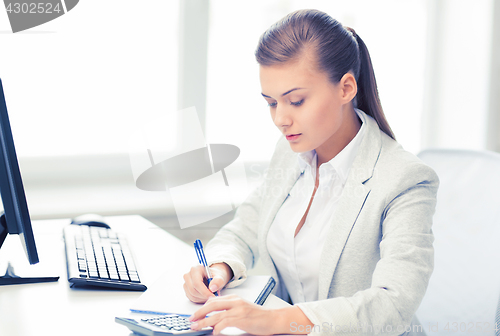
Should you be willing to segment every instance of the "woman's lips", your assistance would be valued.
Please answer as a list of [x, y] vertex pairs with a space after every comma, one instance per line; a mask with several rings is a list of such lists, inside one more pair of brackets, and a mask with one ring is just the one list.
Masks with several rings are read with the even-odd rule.
[[290, 141], [295, 141], [302, 135], [300, 134], [292, 134], [290, 135], [286, 135], [287, 140]]

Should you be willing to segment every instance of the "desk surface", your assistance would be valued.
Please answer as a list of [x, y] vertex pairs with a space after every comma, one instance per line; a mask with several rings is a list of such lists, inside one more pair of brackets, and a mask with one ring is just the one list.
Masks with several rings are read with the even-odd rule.
[[[29, 267], [34, 271], [40, 269], [60, 276], [60, 281], [52, 283], [0, 286], [0, 335], [13, 336], [58, 335], [112, 335], [123, 336], [132, 335], [126, 328], [114, 322], [115, 316], [125, 316], [129, 314], [129, 308], [143, 292], [135, 292], [95, 289], [71, 289], [67, 280], [64, 246], [62, 238], [62, 228], [69, 224], [69, 220], [46, 220], [32, 222], [41, 264]], [[115, 231], [126, 233], [137, 262], [142, 282], [147, 286], [151, 284], [165, 272], [172, 268], [174, 274], [181, 276], [192, 266], [198, 264], [193, 248], [140, 216], [116, 216], [107, 218], [110, 225]], [[25, 256], [21, 249], [20, 239], [15, 236], [10, 236], [10, 245], [0, 250], [0, 272], [4, 272], [7, 258], [14, 261], [16, 266], [23, 263], [27, 264]], [[17, 247], [20, 251], [13, 252]]]

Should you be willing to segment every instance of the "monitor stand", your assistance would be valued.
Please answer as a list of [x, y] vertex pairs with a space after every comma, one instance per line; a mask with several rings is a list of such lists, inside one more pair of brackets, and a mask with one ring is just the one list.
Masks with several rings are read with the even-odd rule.
[[6, 285], [23, 284], [34, 283], [51, 282], [58, 281], [59, 276], [53, 277], [20, 277], [14, 274], [14, 269], [9, 261], [5, 275], [0, 277], [0, 285]]
[[[0, 276], [0, 286], [4, 285], [25, 284], [32, 283], [51, 282], [58, 281], [59, 277], [58, 276], [54, 277], [22, 277], [18, 276], [14, 273], [14, 269], [9, 261], [7, 267], [6, 272], [4, 276]], [[2, 214], [0, 220], [0, 249], [7, 236], [8, 231], [7, 228], [6, 223], [4, 219], [4, 214]]]

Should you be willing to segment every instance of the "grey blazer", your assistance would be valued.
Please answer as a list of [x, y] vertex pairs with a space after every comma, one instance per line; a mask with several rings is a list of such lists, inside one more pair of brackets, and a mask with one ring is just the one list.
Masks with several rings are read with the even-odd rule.
[[[314, 325], [311, 334], [374, 334], [381, 331], [387, 335], [420, 334], [418, 322], [414, 315], [425, 293], [433, 268], [433, 235], [431, 229], [439, 180], [434, 171], [380, 130], [375, 120], [364, 113], [366, 123], [366, 132], [350, 171], [335, 213], [331, 219], [331, 226], [321, 256], [318, 301], [297, 304]], [[234, 277], [227, 287], [235, 287], [246, 279], [246, 270], [252, 267], [259, 257], [278, 283], [273, 293], [286, 301], [291, 301], [266, 247], [267, 234], [275, 216], [300, 174], [297, 154], [291, 150], [287, 141], [283, 136], [278, 142], [263, 183], [237, 209], [234, 219], [223, 227], [207, 245], [206, 251], [210, 263], [225, 262], [233, 269]]]

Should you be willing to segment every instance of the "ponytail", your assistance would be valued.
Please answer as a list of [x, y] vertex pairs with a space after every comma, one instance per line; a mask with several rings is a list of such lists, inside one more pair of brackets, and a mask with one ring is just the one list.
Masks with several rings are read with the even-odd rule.
[[390, 137], [396, 139], [385, 117], [380, 101], [374, 73], [370, 57], [365, 44], [353, 29], [342, 26], [339, 22], [323, 12], [316, 10], [299, 10], [289, 14], [269, 28], [261, 37], [255, 53], [258, 64], [265, 66], [288, 62], [300, 56], [305, 47], [313, 46], [316, 51], [319, 70], [325, 72], [333, 84], [338, 83], [347, 72], [352, 72], [357, 82], [358, 92], [353, 102], [354, 107], [358, 108], [375, 119], [380, 129]]
[[367, 47], [363, 41], [352, 28], [346, 27], [347, 30], [351, 32], [357, 43], [359, 50], [360, 66], [358, 78], [357, 80], [358, 90], [355, 103], [357, 108], [363, 111], [375, 119], [380, 129], [394, 140], [396, 139], [385, 117], [381, 104], [374, 72], [370, 56]]

